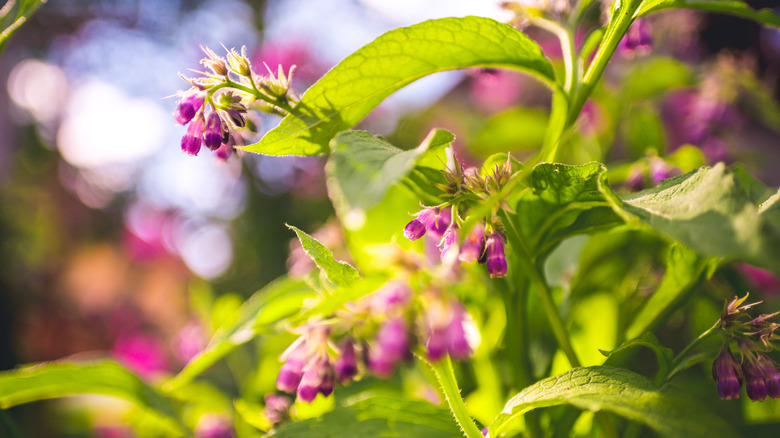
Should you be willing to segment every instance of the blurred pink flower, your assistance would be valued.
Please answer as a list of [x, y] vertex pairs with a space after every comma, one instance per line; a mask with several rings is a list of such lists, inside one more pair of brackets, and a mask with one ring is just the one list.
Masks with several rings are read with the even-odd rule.
[[208, 344], [208, 337], [201, 322], [197, 320], [192, 320], [181, 329], [172, 341], [173, 345], [173, 351], [175, 355], [181, 362], [186, 364], [200, 352]]
[[170, 367], [166, 350], [162, 342], [148, 334], [138, 332], [120, 336], [115, 342], [112, 351], [112, 355], [121, 363], [144, 378], [150, 378], [154, 377], [160, 373], [170, 371]]
[[751, 285], [761, 292], [767, 295], [780, 295], [780, 280], [775, 274], [768, 270], [744, 263], [740, 263], [737, 268], [743, 275]]
[[489, 112], [497, 112], [508, 108], [514, 105], [522, 93], [524, 79], [519, 73], [506, 70], [494, 69], [482, 69], [475, 73], [471, 83], [470, 97], [473, 102], [483, 110]]

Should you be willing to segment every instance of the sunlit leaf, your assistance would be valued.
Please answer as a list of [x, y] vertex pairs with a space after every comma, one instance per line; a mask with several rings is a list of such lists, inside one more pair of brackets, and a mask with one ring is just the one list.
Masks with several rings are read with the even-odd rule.
[[311, 438], [345, 436], [354, 438], [396, 437], [403, 438], [449, 438], [462, 437], [460, 430], [448, 411], [426, 402], [405, 400], [394, 398], [374, 396], [336, 409], [317, 418], [292, 423], [279, 427], [273, 436], [280, 438]]
[[0, 372], [0, 408], [5, 409], [22, 404], [47, 399], [78, 395], [94, 394], [111, 396], [126, 400], [159, 416], [166, 417], [171, 427], [178, 428], [181, 422], [168, 400], [133, 373], [115, 362], [106, 360], [86, 363], [66, 362], [52, 362], [6, 372]]
[[500, 437], [512, 420], [533, 409], [568, 404], [584, 410], [606, 410], [626, 418], [649, 426], [661, 436], [687, 438], [731, 437], [737, 435], [725, 421], [707, 410], [684, 392], [671, 386], [656, 387], [647, 378], [622, 368], [598, 367], [576, 368], [559, 375], [541, 380], [523, 390], [511, 399], [489, 428], [490, 437]]
[[254, 294], [241, 306], [235, 323], [220, 329], [216, 332], [205, 349], [196, 355], [185, 367], [181, 372], [166, 384], [165, 389], [172, 390], [185, 384], [200, 374], [216, 362], [239, 346], [251, 340], [255, 337], [272, 329], [275, 323], [298, 312], [301, 308], [304, 300], [314, 296], [313, 291], [301, 280], [284, 277], [271, 283]]
[[604, 363], [606, 365], [613, 365], [611, 360], [619, 356], [620, 354], [639, 346], [649, 348], [655, 354], [659, 369], [659, 374], [666, 375], [674, 356], [673, 351], [670, 349], [661, 345], [656, 336], [650, 332], [645, 332], [640, 336], [626, 341], [613, 350], [600, 352], [608, 358]]
[[744, 1], [736, 0], [644, 0], [635, 16], [643, 16], [660, 11], [675, 8], [683, 8], [699, 10], [733, 15], [755, 21], [765, 25], [780, 28], [780, 17], [769, 8], [755, 10]]
[[432, 20], [388, 32], [346, 58], [307, 91], [291, 113], [257, 143], [243, 148], [248, 151], [271, 155], [315, 155], [329, 152], [328, 143], [335, 134], [355, 125], [392, 93], [420, 78], [437, 72], [472, 67], [503, 67], [526, 71], [550, 83], [554, 82], [554, 73], [551, 65], [535, 42], [513, 27], [488, 18], [470, 16], [461, 18], [447, 18]]
[[290, 225], [286, 225], [296, 233], [305, 252], [325, 274], [330, 282], [337, 287], [345, 287], [350, 285], [360, 278], [358, 271], [346, 262], [342, 261], [336, 260], [330, 250], [315, 239], [299, 229]]

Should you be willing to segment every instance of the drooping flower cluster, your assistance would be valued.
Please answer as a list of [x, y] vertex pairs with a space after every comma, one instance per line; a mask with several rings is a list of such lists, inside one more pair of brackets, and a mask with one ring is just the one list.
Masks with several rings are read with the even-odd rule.
[[416, 350], [432, 361], [437, 361], [448, 355], [455, 359], [464, 359], [473, 351], [467, 339], [467, 325], [471, 323], [465, 308], [456, 300], [433, 288], [417, 294], [404, 282], [392, 281], [355, 303], [351, 303], [329, 320], [312, 322], [300, 330], [300, 336], [280, 357], [283, 363], [277, 378], [277, 388], [282, 391], [296, 394], [301, 401], [312, 402], [319, 393], [326, 397], [332, 393], [336, 382], [344, 385], [368, 373], [383, 378], [391, 377], [400, 364], [411, 361]]
[[[481, 221], [476, 224], [461, 243], [460, 234], [461, 225], [465, 222], [461, 217], [466, 214], [475, 199], [486, 200], [492, 195], [498, 194], [512, 176], [511, 161], [508, 156], [507, 162], [495, 166], [492, 171], [481, 174], [475, 169], [464, 169], [461, 163], [454, 159], [454, 165], [445, 172], [447, 183], [439, 185], [443, 192], [445, 203], [438, 206], [425, 207], [415, 214], [415, 218], [404, 227], [404, 236], [413, 241], [427, 234], [438, 240], [442, 262], [450, 264], [460, 262], [470, 263], [477, 261], [486, 265], [489, 275], [493, 278], [507, 275], [506, 246], [506, 237], [502, 231], [502, 223], [496, 212], [492, 213], [488, 220]], [[509, 209], [508, 206], [501, 204], [503, 208]]]
[[182, 151], [190, 155], [197, 155], [204, 145], [222, 159], [226, 159], [241, 140], [236, 131], [243, 128], [252, 128], [252, 123], [247, 118], [247, 112], [250, 105], [259, 102], [261, 110], [284, 115], [291, 98], [289, 88], [294, 66], [285, 76], [280, 66], [277, 77], [268, 68], [269, 76], [256, 75], [243, 47], [240, 54], [235, 49], [229, 50], [226, 59], [217, 55], [210, 48], [202, 48], [207, 56], [200, 61], [206, 69], [199, 78], [183, 78], [193, 86], [182, 94], [173, 116], [177, 123], [188, 125], [181, 142]]
[[[780, 398], [780, 374], [777, 364], [767, 354], [778, 349], [775, 343], [780, 337], [775, 332], [780, 324], [770, 320], [780, 313], [763, 314], [753, 318], [746, 312], [758, 303], [743, 304], [748, 295], [742, 298], [736, 298], [726, 305], [720, 319], [720, 326], [725, 337], [723, 346], [712, 367], [713, 376], [718, 384], [718, 391], [722, 399], [731, 399], [738, 398], [744, 381], [748, 397], [754, 401], [762, 401], [768, 396], [772, 398]], [[735, 358], [729, 345], [729, 340], [735, 341], [741, 360]]]

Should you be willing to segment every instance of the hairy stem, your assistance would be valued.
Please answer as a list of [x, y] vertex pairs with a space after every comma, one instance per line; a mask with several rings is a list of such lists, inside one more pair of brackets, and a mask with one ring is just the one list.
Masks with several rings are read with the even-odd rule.
[[483, 438], [482, 434], [468, 413], [460, 392], [454, 373], [451, 360], [449, 356], [445, 356], [442, 360], [437, 363], [428, 363], [434, 371], [444, 393], [447, 402], [456, 420], [467, 438]]

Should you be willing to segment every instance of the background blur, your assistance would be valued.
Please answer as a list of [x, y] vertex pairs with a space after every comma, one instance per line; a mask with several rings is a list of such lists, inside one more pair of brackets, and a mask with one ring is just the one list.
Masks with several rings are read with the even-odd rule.
[[[0, 56], [0, 370], [75, 355], [111, 355], [150, 380], [158, 373], [176, 373], [207, 341], [220, 316], [229, 314], [244, 298], [285, 271], [292, 235], [283, 224], [287, 222], [312, 233], [333, 214], [323, 184], [322, 159], [241, 155], [222, 162], [205, 150], [196, 158], [181, 154], [178, 141], [185, 130], [170, 117], [178, 99], [171, 96], [188, 85], [178, 76], [198, 67], [201, 44], [216, 50], [246, 45], [256, 65], [298, 65], [293, 85], [300, 93], [342, 58], [389, 29], [443, 16], [484, 15], [508, 22], [513, 16], [490, 1], [279, 0], [275, 1], [113, 0], [100, 1], [51, 0], [12, 37]], [[614, 183], [628, 180], [639, 161], [661, 158], [673, 173], [680, 145], [693, 144], [702, 152], [685, 162], [739, 162], [769, 185], [780, 186], [780, 113], [777, 103], [780, 86], [780, 32], [730, 17], [676, 11], [650, 19], [655, 44], [650, 54], [618, 54], [608, 70], [606, 83], [587, 106], [578, 134], [564, 160], [574, 163], [598, 160], [614, 163]], [[461, 157], [472, 162], [498, 151], [513, 150], [521, 160], [542, 142], [550, 93], [530, 78], [503, 71], [475, 70], [434, 75], [398, 93], [372, 113], [360, 127], [385, 136], [400, 147], [413, 147], [432, 126], [453, 130]], [[26, 436], [83, 436], [79, 428], [38, 424]], [[14, 411], [26, 419], [64, 409], [38, 404]], [[560, 48], [546, 34], [530, 31], [553, 60]], [[261, 133], [278, 122], [270, 117], [258, 119]], [[763, 286], [767, 294], [778, 293], [771, 277]], [[634, 99], [629, 106], [618, 97], [627, 90]]]

